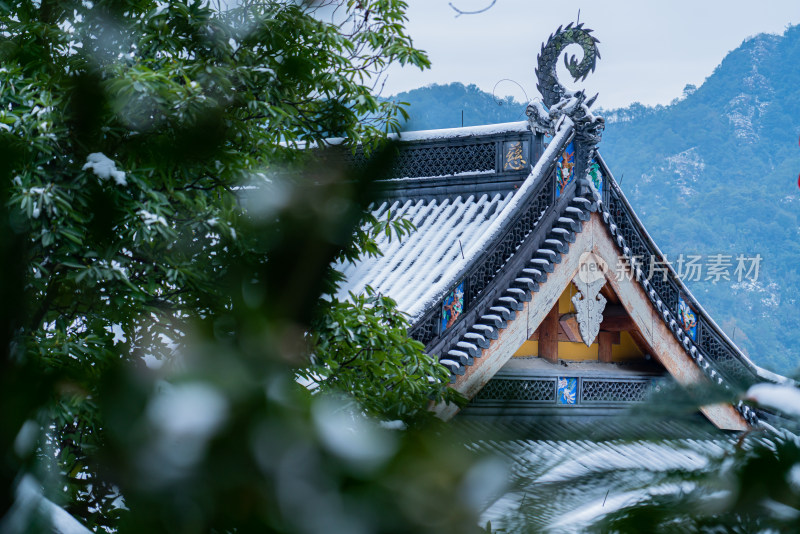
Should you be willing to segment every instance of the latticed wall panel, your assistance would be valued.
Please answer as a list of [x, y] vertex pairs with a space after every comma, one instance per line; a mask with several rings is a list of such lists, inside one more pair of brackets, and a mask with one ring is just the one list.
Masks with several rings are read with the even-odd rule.
[[496, 147], [494, 142], [450, 146], [409, 148], [402, 150], [393, 167], [393, 175], [397, 177], [431, 177], [472, 172], [491, 171], [495, 170], [496, 156]]
[[650, 389], [650, 381], [618, 381], [582, 379], [580, 398], [582, 403], [591, 403], [620, 402], [624, 403], [644, 401]]
[[[407, 177], [411, 178], [444, 176], [496, 170], [496, 161], [497, 143], [493, 141], [488, 142], [439, 146], [405, 146], [400, 149], [394, 161], [390, 175], [394, 178]], [[347, 153], [346, 158], [351, 165], [360, 168], [365, 165], [366, 159], [363, 152], [359, 149], [354, 153]]]
[[427, 346], [431, 341], [437, 337], [439, 333], [440, 318], [441, 310], [437, 307], [430, 311], [409, 331], [410, 336]]
[[578, 395], [576, 403], [568, 404], [557, 403], [557, 379], [553, 377], [537, 377], [529, 379], [497, 378], [490, 380], [487, 384], [475, 397], [475, 401], [506, 401], [539, 403], [557, 406], [567, 409], [571, 406], [581, 405], [622, 404], [643, 402], [652, 389], [653, 383], [652, 378], [634, 379], [592, 378], [579, 377], [577, 384]]
[[521, 401], [554, 403], [556, 398], [556, 383], [555, 379], [542, 379], [532, 380], [510, 379], [492, 379], [478, 394], [475, 399], [482, 400], [505, 401]]

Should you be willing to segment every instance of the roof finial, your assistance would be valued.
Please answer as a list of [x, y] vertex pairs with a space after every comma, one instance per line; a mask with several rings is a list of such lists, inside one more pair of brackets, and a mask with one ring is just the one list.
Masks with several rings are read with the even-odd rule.
[[[541, 94], [554, 130], [558, 130], [565, 117], [569, 117], [574, 124], [576, 133], [575, 142], [575, 172], [582, 187], [593, 161], [596, 145], [600, 141], [604, 123], [603, 118], [593, 116], [590, 110], [598, 95], [588, 98], [583, 90], [570, 91], [560, 83], [556, 69], [559, 58], [569, 45], [578, 44], [584, 53], [580, 62], [575, 56], [564, 55], [564, 63], [575, 82], [585, 80], [589, 73], [594, 71], [597, 61], [600, 57], [598, 46], [599, 40], [592, 35], [592, 31], [579, 23], [569, 23], [566, 27], [559, 27], [543, 46], [537, 58], [537, 88]], [[538, 132], [541, 112], [532, 102], [526, 110], [532, 129]], [[581, 15], [578, 9], [578, 21]]]

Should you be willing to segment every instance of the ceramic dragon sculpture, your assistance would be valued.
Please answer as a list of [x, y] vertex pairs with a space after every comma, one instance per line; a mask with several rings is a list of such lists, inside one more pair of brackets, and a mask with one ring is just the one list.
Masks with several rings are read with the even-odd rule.
[[559, 27], [542, 47], [537, 59], [538, 64], [535, 72], [538, 80], [537, 87], [542, 96], [544, 105], [538, 102], [531, 102], [525, 111], [533, 131], [551, 131], [559, 129], [565, 117], [569, 117], [575, 125], [576, 134], [575, 147], [576, 177], [585, 178], [604, 129], [604, 120], [600, 117], [595, 117], [589, 110], [598, 96], [587, 99], [584, 91], [569, 91], [559, 82], [556, 70], [559, 57], [568, 45], [577, 44], [583, 49], [583, 58], [579, 62], [574, 55], [569, 57], [565, 53], [564, 60], [565, 66], [576, 81], [583, 80], [594, 70], [600, 55], [597, 45], [600, 41], [591, 35], [592, 30], [584, 28], [582, 24], [570, 24], [563, 28]]

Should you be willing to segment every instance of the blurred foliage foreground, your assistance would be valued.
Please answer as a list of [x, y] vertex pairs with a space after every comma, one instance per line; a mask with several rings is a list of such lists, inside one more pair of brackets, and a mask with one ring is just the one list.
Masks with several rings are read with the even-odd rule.
[[[444, 370], [406, 335], [406, 320], [390, 299], [373, 294], [342, 301], [335, 297], [340, 274], [331, 266], [374, 253], [377, 233], [404, 234], [412, 228], [403, 220], [378, 221], [364, 215], [372, 187], [392, 153], [385, 134], [397, 127], [398, 106], [374, 99], [369, 84], [391, 61], [426, 67], [429, 61], [404, 32], [405, 3], [381, 0], [337, 3], [243, 2], [227, 8], [199, 1], [0, 1], [0, 405], [0, 531], [43, 532], [54, 516], [43, 503], [55, 503], [95, 532], [467, 532], [478, 528], [466, 450], [435, 438], [428, 407], [431, 401], [457, 401]], [[302, 147], [341, 136], [376, 153], [373, 166], [353, 174], [329, 158], [324, 166]]]

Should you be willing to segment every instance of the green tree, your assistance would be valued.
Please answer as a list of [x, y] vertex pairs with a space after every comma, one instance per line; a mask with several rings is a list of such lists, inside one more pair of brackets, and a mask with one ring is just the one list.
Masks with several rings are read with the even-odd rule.
[[[457, 491], [464, 470], [463, 453], [434, 445], [421, 434], [387, 435], [362, 418], [363, 409], [376, 416], [418, 421], [430, 401], [454, 400], [445, 371], [406, 336], [404, 318], [388, 298], [372, 295], [343, 302], [334, 297], [339, 277], [330, 264], [376, 253], [375, 232], [407, 232], [406, 222], [365, 219], [371, 181], [380, 176], [390, 154], [384, 134], [397, 129], [403, 109], [372, 97], [370, 84], [391, 61], [426, 67], [429, 61], [404, 32], [405, 2], [390, 0], [321, 3], [244, 1], [225, 11], [201, 1], [42, 0], [0, 4], [0, 115], [3, 326], [0, 401], [8, 412], [0, 428], [3, 454], [0, 504], [6, 517], [21, 475], [32, 472], [46, 487], [45, 494], [97, 531], [314, 531], [327, 522], [357, 531], [467, 531], [476, 523]], [[360, 173], [339, 164], [319, 163], [314, 152], [297, 148], [325, 145], [330, 137], [344, 137], [346, 149], [359, 142], [376, 158]], [[355, 407], [326, 395], [314, 398], [296, 385], [290, 365], [303, 366], [310, 351], [318, 357], [309, 376], [333, 378], [322, 389], [338, 388], [363, 403]], [[303, 498], [321, 507], [313, 518], [301, 513]]]

